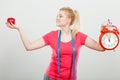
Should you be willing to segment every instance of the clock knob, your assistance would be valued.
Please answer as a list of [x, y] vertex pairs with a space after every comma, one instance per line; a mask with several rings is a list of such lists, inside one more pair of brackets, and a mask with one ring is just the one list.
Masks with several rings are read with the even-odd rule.
[[101, 32], [102, 33], [108, 32], [108, 28], [105, 26], [103, 26]]

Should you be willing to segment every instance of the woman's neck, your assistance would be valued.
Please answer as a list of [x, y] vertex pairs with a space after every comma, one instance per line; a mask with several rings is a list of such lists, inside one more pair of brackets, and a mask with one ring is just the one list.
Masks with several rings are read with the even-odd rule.
[[61, 41], [65, 42], [69, 42], [71, 39], [71, 32], [70, 28], [65, 27], [63, 28], [62, 29]]
[[60, 28], [62, 29], [62, 35], [71, 35], [71, 32], [70, 27], [64, 27]]

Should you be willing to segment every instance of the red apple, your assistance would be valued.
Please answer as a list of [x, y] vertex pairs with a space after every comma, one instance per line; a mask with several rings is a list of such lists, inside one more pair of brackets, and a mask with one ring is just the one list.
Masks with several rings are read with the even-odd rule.
[[15, 18], [10, 17], [10, 18], [7, 19], [7, 22], [11, 24], [11, 23], [14, 24], [15, 24]]

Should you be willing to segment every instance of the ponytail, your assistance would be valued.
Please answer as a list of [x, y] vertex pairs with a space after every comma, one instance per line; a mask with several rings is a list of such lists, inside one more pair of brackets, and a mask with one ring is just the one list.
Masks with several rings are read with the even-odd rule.
[[76, 10], [74, 10], [74, 13], [75, 17], [72, 25], [73, 29], [72, 33], [73, 35], [74, 37], [79, 30], [80, 28], [80, 19], [79, 12]]

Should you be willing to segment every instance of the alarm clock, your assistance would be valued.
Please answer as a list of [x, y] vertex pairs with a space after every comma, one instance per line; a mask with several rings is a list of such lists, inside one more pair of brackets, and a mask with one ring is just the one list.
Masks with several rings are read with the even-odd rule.
[[99, 37], [99, 42], [101, 46], [102, 47], [106, 50], [113, 50], [118, 46], [119, 42], [119, 35], [118, 37], [119, 33], [118, 28], [110, 23], [109, 23], [106, 25], [102, 26], [101, 33]]

